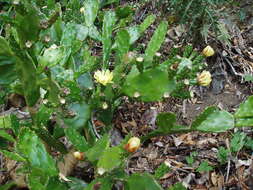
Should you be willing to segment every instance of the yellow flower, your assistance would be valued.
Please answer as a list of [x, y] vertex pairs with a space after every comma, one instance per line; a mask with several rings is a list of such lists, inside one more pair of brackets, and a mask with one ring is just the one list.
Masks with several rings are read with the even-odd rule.
[[133, 138], [130, 138], [127, 144], [126, 144], [124, 148], [129, 152], [135, 152], [140, 146], [140, 139], [136, 137], [131, 137]]
[[215, 52], [214, 51], [212, 47], [208, 45], [209, 46], [207, 46], [203, 49], [202, 54], [207, 57], [213, 56]]
[[112, 78], [113, 80], [113, 72], [111, 72], [107, 69], [108, 70], [101, 70], [101, 71], [99, 70], [94, 73], [94, 77], [96, 80], [96, 82], [103, 84], [105, 86], [109, 83], [113, 83]]
[[208, 86], [211, 82], [212, 80], [211, 75], [209, 71], [203, 71], [202, 73], [198, 74], [197, 79], [198, 84], [202, 86]]

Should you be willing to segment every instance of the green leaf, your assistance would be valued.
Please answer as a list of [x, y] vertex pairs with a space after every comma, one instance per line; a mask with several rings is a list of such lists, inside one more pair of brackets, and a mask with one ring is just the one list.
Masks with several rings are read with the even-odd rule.
[[95, 143], [95, 145], [86, 152], [86, 155], [89, 161], [93, 162], [99, 160], [103, 153], [109, 146], [110, 141], [109, 136], [110, 135], [105, 135]]
[[248, 149], [253, 150], [253, 139], [250, 137], [246, 137], [245, 147]]
[[86, 137], [87, 141], [90, 145], [94, 145], [97, 141], [98, 139], [94, 131], [94, 127], [91, 121], [89, 121], [85, 127], [87, 132]]
[[130, 44], [132, 44], [138, 40], [141, 35], [140, 31], [138, 26], [132, 26], [127, 28], [127, 32], [129, 33], [130, 39]]
[[56, 139], [60, 138], [64, 136], [65, 136], [64, 128], [63, 128], [58, 124], [56, 122], [56, 125], [54, 125], [53, 133], [53, 137]]
[[[83, 60], [84, 60], [83, 64], [79, 66], [78, 71], [76, 71], [75, 76], [75, 78], [78, 78], [83, 74], [84, 74], [91, 71], [95, 68], [96, 64], [96, 60], [95, 56], [91, 56], [91, 52], [89, 51], [87, 47], [85, 47], [83, 54]], [[79, 79], [78, 80], [78, 82], [80, 82]]]
[[253, 96], [250, 96], [245, 102], [240, 104], [239, 109], [235, 112], [234, 116], [236, 117], [234, 118], [246, 118], [244, 119], [248, 118], [248, 119], [253, 117]]
[[4, 37], [0, 36], [0, 55], [10, 56], [13, 55], [13, 54], [10, 48], [8, 43], [5, 39]]
[[[14, 64], [9, 64], [7, 65], [1, 65], [0, 68], [0, 85], [7, 85], [11, 83], [17, 79], [16, 69]], [[1, 58], [0, 56], [0, 65], [1, 63]]]
[[15, 142], [15, 139], [9, 134], [5, 131], [1, 129], [0, 130], [0, 137], [2, 137], [12, 142]]
[[0, 187], [0, 190], [9, 190], [14, 186], [16, 186], [16, 183], [11, 181], [12, 182], [9, 182], [5, 184]]
[[76, 149], [82, 152], [86, 152], [90, 147], [83, 136], [81, 136], [79, 132], [74, 128], [73, 127], [69, 127], [65, 129], [65, 133], [67, 137]]
[[12, 52], [7, 41], [1, 36], [0, 37], [0, 85], [4, 85], [12, 83], [17, 77], [16, 71], [15, 68], [15, 57], [13, 57]]
[[225, 23], [219, 22], [217, 26], [218, 30], [220, 35], [217, 36], [217, 39], [223, 43], [227, 45], [231, 46], [231, 40], [229, 40], [233, 37], [231, 35], [230, 37], [229, 31], [228, 31]]
[[89, 26], [89, 34], [88, 32], [89, 37], [93, 39], [98, 41], [102, 41], [102, 39], [101, 35], [98, 30], [95, 26], [91, 26], [90, 28]]
[[30, 172], [28, 176], [28, 186], [30, 190], [47, 190], [46, 188], [47, 182], [48, 184], [49, 176], [47, 174], [43, 173], [42, 173], [38, 170], [33, 168]]
[[196, 128], [197, 126], [201, 125], [201, 123], [207, 119], [209, 115], [210, 115], [216, 112], [217, 111], [219, 110], [215, 107], [209, 107], [207, 108], [197, 117], [196, 118], [192, 123], [192, 128]]
[[236, 153], [242, 149], [246, 142], [246, 137], [247, 135], [245, 133], [241, 132], [242, 133], [238, 132], [234, 134], [232, 139], [231, 140], [230, 146], [231, 152]]
[[170, 112], [166, 113], [161, 113], [157, 116], [156, 121], [156, 122], [159, 127], [159, 129], [160, 129], [165, 132], [169, 130], [175, 125], [176, 121], [176, 115], [172, 113], [168, 113]]
[[45, 106], [46, 105], [41, 105], [35, 117], [35, 119], [36, 125], [40, 127], [41, 126], [46, 126], [48, 121], [49, 121], [50, 117], [53, 112], [53, 110], [52, 109]]
[[117, 33], [116, 40], [116, 45], [117, 49], [116, 50], [118, 54], [120, 60], [122, 59], [123, 55], [127, 53], [130, 47], [130, 42], [129, 44], [130, 38], [130, 37], [127, 31], [125, 30], [121, 30]]
[[99, 188], [99, 190], [111, 190], [112, 188], [113, 183], [111, 177], [112, 176], [108, 176], [108, 177], [101, 178], [97, 178], [90, 183], [86, 188], [83, 189], [86, 190], [93, 190], [97, 189], [98, 186]]
[[19, 138], [19, 142], [18, 140], [17, 148], [29, 162], [32, 168], [36, 169], [45, 173], [49, 176], [55, 176], [59, 174], [55, 165], [55, 161], [53, 159], [47, 152], [44, 145], [40, 140], [36, 134], [29, 129], [28, 128], [24, 128], [20, 131]]
[[27, 9], [26, 11], [22, 11], [22, 14], [21, 12], [16, 14], [16, 19], [18, 24], [17, 26], [17, 30], [18, 34], [23, 46], [24, 46], [26, 42], [30, 41], [32, 42], [36, 42], [38, 38], [40, 29], [40, 20], [39, 18], [37, 9], [31, 5]]
[[88, 35], [89, 31], [89, 28], [86, 26], [84, 26], [80, 24], [76, 24], [76, 26], [77, 36], [76, 36], [78, 40], [83, 41], [85, 40]]
[[0, 150], [0, 151], [4, 156], [10, 158], [8, 159], [14, 160], [20, 162], [24, 162], [27, 160], [18, 154], [13, 152], [11, 152], [4, 150]]
[[49, 181], [47, 185], [46, 190], [68, 190], [67, 185], [59, 180], [58, 176], [56, 177], [50, 177]]
[[139, 25], [139, 29], [140, 33], [146, 32], [145, 31], [152, 23], [154, 23], [154, 22], [156, 18], [156, 16], [154, 15], [148, 15], [150, 16], [146, 16], [148, 17], [143, 21], [144, 22]]
[[136, 188], [143, 190], [162, 190], [161, 186], [158, 184], [150, 174], [145, 173], [143, 174], [132, 174], [127, 180], [128, 189], [131, 190], [136, 190]]
[[192, 67], [192, 61], [190, 59], [186, 58], [182, 58], [180, 62], [177, 70], [177, 74], [179, 75], [183, 73], [183, 71], [185, 71], [187, 69], [191, 69]]
[[126, 18], [133, 14], [134, 12], [132, 8], [133, 7], [127, 6], [123, 7], [117, 7], [115, 13], [116, 11], [116, 14], [117, 18], [122, 19]]
[[37, 102], [37, 101], [40, 97], [40, 95], [39, 86], [37, 82], [37, 78], [36, 67], [31, 57], [27, 56], [29, 55], [27, 53], [25, 57], [25, 55], [22, 56], [22, 61], [21, 59], [17, 59], [17, 71], [19, 78], [22, 82], [22, 85], [26, 102], [30, 107], [34, 106]]
[[104, 151], [99, 160], [97, 166], [98, 168], [102, 168], [107, 172], [112, 170], [119, 166], [120, 166], [121, 162], [123, 161], [121, 157], [122, 151], [119, 147], [111, 147], [113, 148], [109, 148]]
[[52, 147], [56, 150], [64, 154], [68, 153], [67, 152], [67, 150], [64, 144], [57, 139], [54, 138], [49, 132], [46, 128], [40, 127], [38, 127], [33, 129], [38, 137], [42, 139], [43, 141], [47, 143], [47, 145]]
[[203, 161], [205, 162], [201, 162], [201, 163], [197, 169], [196, 171], [199, 172], [208, 172], [213, 170], [213, 167], [209, 165], [207, 161]]
[[149, 43], [146, 50], [145, 51], [145, 63], [146, 63], [145, 67], [150, 66], [150, 64], [153, 60], [153, 58], [155, 54], [160, 48], [165, 39], [165, 38], [167, 31], [168, 23], [164, 21], [160, 23], [160, 24], [156, 30]]
[[72, 181], [68, 183], [69, 187], [69, 190], [84, 190], [85, 187], [87, 187], [87, 183], [86, 183], [82, 180], [76, 178], [70, 177], [67, 178], [71, 180]]
[[161, 135], [175, 134], [176, 133], [190, 132], [192, 130], [188, 127], [179, 125], [176, 125], [176, 115], [173, 113], [167, 112], [169, 113], [160, 113], [157, 117], [156, 122], [158, 127], [157, 129], [152, 131], [146, 135], [142, 137], [142, 141], [144, 141], [150, 138]]
[[228, 161], [229, 150], [223, 147], [219, 147], [217, 155], [218, 161], [223, 165], [227, 163]]
[[11, 120], [11, 127], [16, 137], [17, 136], [18, 136], [20, 129], [21, 129], [19, 120], [16, 115], [13, 114], [10, 116]]
[[11, 118], [10, 115], [3, 115], [1, 116], [0, 117], [0, 129], [3, 128], [11, 128], [12, 126], [11, 122]]
[[219, 111], [217, 108], [213, 107], [209, 107], [197, 117], [195, 121], [193, 122], [191, 127], [192, 129], [204, 132], [224, 132], [230, 129], [234, 128], [234, 119], [233, 115], [225, 111]]
[[47, 86], [48, 94], [49, 92], [48, 99], [48, 100], [56, 105], [59, 105], [60, 103], [59, 97], [60, 91], [60, 87], [58, 83], [54, 80], [53, 80], [51, 76], [48, 76], [44, 81]]
[[235, 126], [238, 127], [248, 127], [253, 126], [253, 118], [238, 118], [240, 119], [236, 119], [235, 122]]
[[253, 76], [250, 74], [246, 74], [243, 76], [245, 81], [248, 82], [253, 82]]
[[188, 190], [181, 184], [183, 183], [179, 183], [179, 182], [175, 184], [171, 187], [170, 186], [168, 190]]
[[183, 57], [186, 58], [190, 57], [191, 53], [192, 55], [193, 50], [193, 46], [191, 45], [186, 45], [188, 46], [184, 47]]
[[67, 23], [64, 28], [60, 44], [63, 46], [70, 48], [71, 48], [71, 46], [74, 40], [75, 40], [76, 34], [76, 28], [74, 23]]
[[80, 104], [76, 103], [72, 103], [74, 104], [70, 104], [69, 109], [76, 115], [73, 118], [69, 119], [64, 119], [66, 125], [77, 130], [83, 128], [85, 124], [90, 118], [90, 106], [85, 103]]
[[99, 8], [99, 0], [86, 0], [84, 4], [85, 12], [84, 10], [85, 22], [86, 26], [90, 27], [94, 25], [93, 24], [97, 16], [97, 15]]
[[167, 173], [171, 170], [165, 163], [162, 163], [155, 171], [154, 178], [158, 180], [161, 178]]
[[155, 21], [155, 15], [149, 15], [143, 22], [141, 25], [137, 26], [132, 26], [127, 28], [127, 32], [129, 33], [130, 39], [130, 44], [132, 44], [137, 41], [140, 37], [142, 33], [144, 33], [147, 28]]
[[197, 154], [197, 152], [191, 152], [189, 157], [188, 155], [186, 158], [186, 160], [188, 165], [192, 166], [195, 161]]
[[167, 72], [156, 68], [147, 70], [144, 72], [139, 74], [135, 71], [133, 71], [137, 69], [133, 66], [132, 70], [126, 78], [125, 84], [124, 84], [123, 88], [123, 92], [127, 95], [131, 97], [134, 97], [137, 92], [140, 96], [140, 99], [144, 101], [159, 101], [163, 97], [164, 93], [170, 91], [168, 84], [168, 76]]
[[110, 4], [115, 3], [119, 3], [119, 0], [102, 0], [100, 6], [103, 7]]
[[64, 57], [64, 48], [61, 46], [52, 46], [49, 48], [45, 49], [44, 53], [42, 54], [44, 55], [39, 58], [39, 63], [43, 70], [45, 67], [49, 67], [50, 68], [56, 65], [61, 62], [61, 61]]
[[87, 73], [81, 75], [78, 79], [78, 84], [79, 84], [81, 88], [90, 89], [88, 90], [94, 89], [94, 86], [93, 79], [90, 73], [87, 72]]
[[103, 62], [104, 64], [108, 63], [110, 54], [111, 53], [112, 43], [112, 34], [113, 26], [114, 26], [116, 21], [116, 17], [115, 12], [109, 11], [107, 11], [104, 16], [103, 25], [102, 37], [103, 49]]
[[89, 30], [87, 27], [79, 24], [71, 23], [67, 23], [69, 24], [66, 24], [64, 29], [63, 32], [60, 44], [64, 47], [64, 51], [63, 55], [64, 55], [60, 63], [61, 65], [65, 65], [69, 60], [72, 54], [73, 54], [79, 51], [82, 45], [82, 40], [83, 42], [86, 38], [88, 34]]

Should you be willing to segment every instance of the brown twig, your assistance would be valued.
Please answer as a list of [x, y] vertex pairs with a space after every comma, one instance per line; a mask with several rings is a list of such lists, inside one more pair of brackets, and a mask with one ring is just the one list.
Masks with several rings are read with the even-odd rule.
[[226, 176], [225, 180], [226, 184], [228, 181], [230, 170], [231, 159], [232, 157], [230, 149], [229, 141], [228, 137], [225, 142], [226, 144], [226, 146], [229, 151], [228, 163]]

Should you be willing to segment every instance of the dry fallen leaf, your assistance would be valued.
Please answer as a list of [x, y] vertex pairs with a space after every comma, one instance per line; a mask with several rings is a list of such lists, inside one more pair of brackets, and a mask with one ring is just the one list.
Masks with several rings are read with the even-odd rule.
[[75, 150], [71, 150], [68, 154], [64, 155], [63, 161], [62, 161], [58, 163], [58, 167], [60, 172], [63, 176], [67, 176], [71, 173], [78, 162], [78, 160], [74, 157], [73, 152], [74, 154]]
[[211, 181], [214, 186], [218, 186], [218, 174], [217, 176], [216, 172], [212, 172], [211, 175]]
[[17, 162], [17, 161], [12, 160], [8, 159], [6, 159], [5, 165], [7, 170], [7, 172], [9, 172], [12, 179], [19, 188], [25, 188], [27, 187], [26, 180], [26, 174], [24, 173], [17, 172], [18, 169], [22, 167], [22, 164]]
[[71, 182], [71, 180], [67, 179], [66, 176], [61, 173], [59, 173], [59, 179], [66, 182]]
[[202, 140], [201, 140], [197, 142], [197, 145], [202, 145], [213, 144], [217, 144], [217, 140], [213, 138], [207, 138]]
[[182, 184], [187, 188], [189, 188], [190, 184], [190, 183], [194, 178], [195, 180], [195, 174], [194, 173], [190, 173], [182, 180]]
[[237, 160], [235, 163], [237, 169], [238, 168], [242, 166], [250, 166], [252, 164], [252, 160], [251, 159], [245, 160], [239, 160], [241, 159]]

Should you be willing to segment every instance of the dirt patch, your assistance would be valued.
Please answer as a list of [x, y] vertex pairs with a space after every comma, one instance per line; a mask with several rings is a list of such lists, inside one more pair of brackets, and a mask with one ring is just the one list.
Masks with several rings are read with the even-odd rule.
[[207, 89], [205, 89], [206, 91], [202, 93], [201, 97], [197, 98], [193, 98], [192, 100], [186, 102], [185, 109], [185, 116], [190, 124], [191, 121], [204, 110], [208, 107], [211, 106], [215, 106], [220, 108], [229, 112], [234, 112], [235, 110], [239, 105], [249, 94], [249, 93], [247, 89], [244, 88], [248, 86], [245, 84], [232, 83], [228, 84], [229, 83], [225, 84], [225, 88], [222, 93], [216, 94], [212, 92], [211, 88]]

